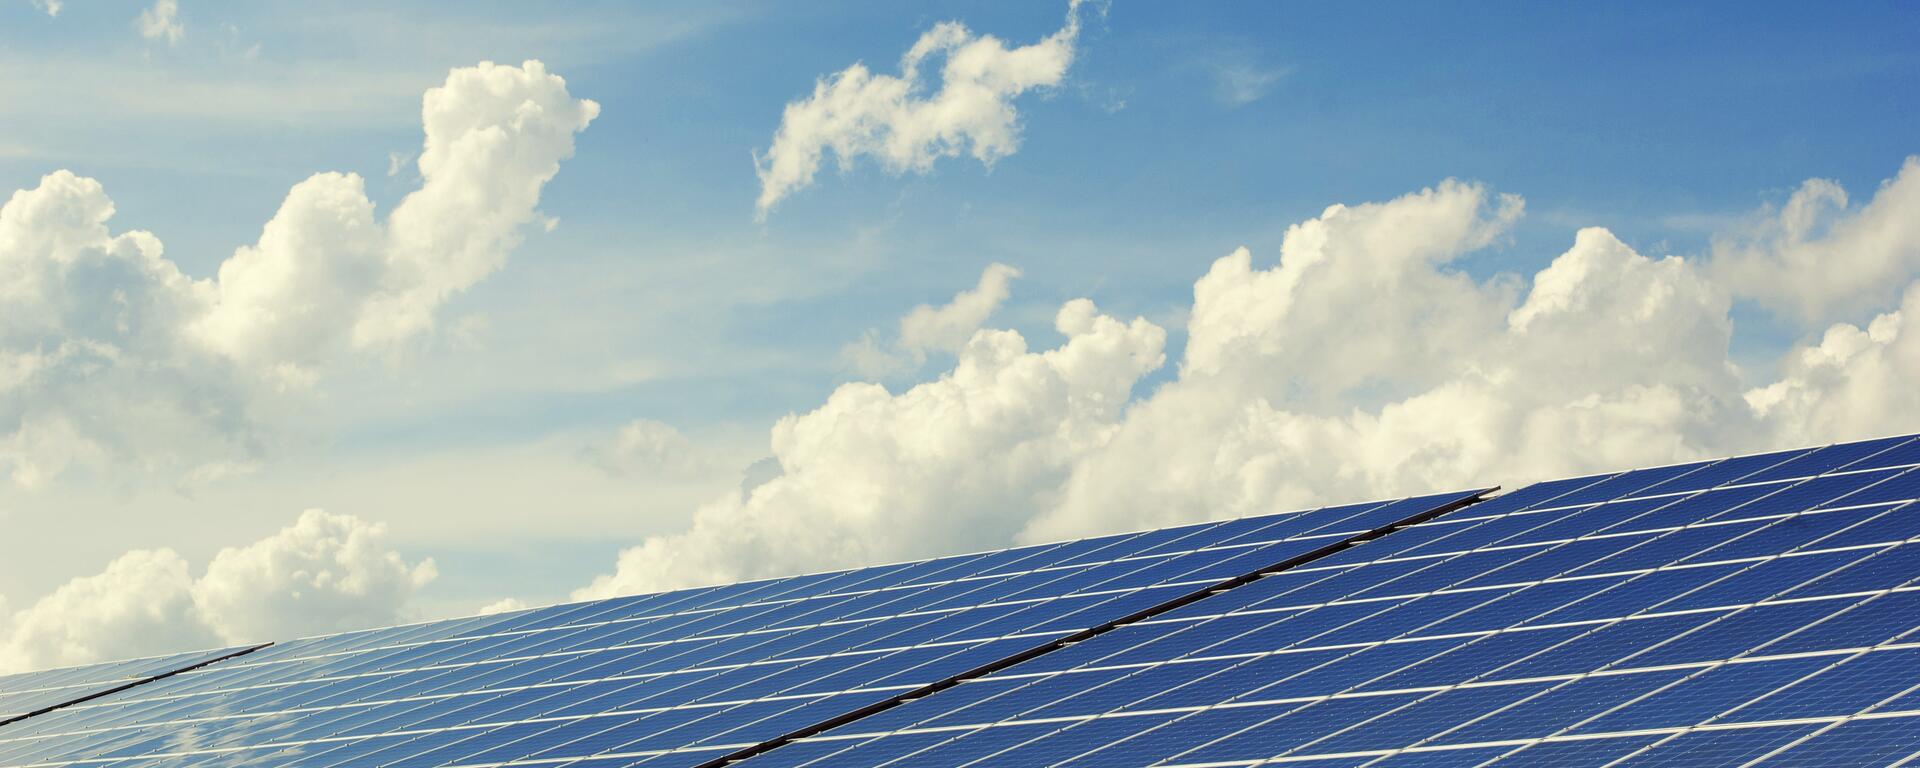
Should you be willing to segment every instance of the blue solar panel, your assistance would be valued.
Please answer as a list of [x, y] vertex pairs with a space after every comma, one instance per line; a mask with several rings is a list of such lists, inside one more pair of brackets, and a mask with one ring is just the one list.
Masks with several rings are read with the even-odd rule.
[[[1920, 748], [1920, 596], [1920, 444], [1897, 438], [1539, 484], [1398, 531], [766, 752], [742, 763], [749, 768], [903, 765], [1217, 766], [1266, 764], [1405, 766], [1739, 765], [1762, 759], [1788, 764], [1891, 765]], [[1857, 745], [1833, 736], [1844, 731], [1872, 741]]]
[[1469, 492], [1266, 516], [983, 553], [324, 636], [271, 645], [0, 677], [0, 766], [704, 766], [1236, 766], [1431, 768], [1440, 766], [1893, 765], [1920, 759], [1920, 439], [1889, 439], [1537, 483], [1477, 504]]
[[55, 708], [94, 698], [121, 688], [150, 681], [156, 678], [246, 651], [246, 646], [209, 651], [198, 651], [6, 675], [0, 677], [0, 725]]
[[679, 591], [297, 640], [15, 723], [0, 731], [0, 766], [45, 765], [177, 766], [424, 766], [534, 764], [689, 766], [707, 763], [799, 731], [1099, 632], [1130, 617], [1237, 584], [1266, 570], [1317, 556], [1466, 502], [1473, 492], [1266, 516], [871, 568]]

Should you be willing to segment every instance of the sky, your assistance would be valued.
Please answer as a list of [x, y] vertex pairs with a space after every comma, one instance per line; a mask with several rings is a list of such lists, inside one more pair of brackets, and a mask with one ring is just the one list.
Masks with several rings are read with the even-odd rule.
[[1430, 4], [1113, 2], [381, 4], [0, 0], [0, 479], [0, 669], [32, 668], [975, 550], [1236, 515], [1920, 431], [1920, 288], [1920, 15], [1904, 4]]

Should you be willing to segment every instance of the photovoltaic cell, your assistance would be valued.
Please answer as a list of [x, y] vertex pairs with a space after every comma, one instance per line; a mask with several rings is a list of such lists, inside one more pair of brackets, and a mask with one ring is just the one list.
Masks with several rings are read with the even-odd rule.
[[1239, 765], [1498, 766], [1661, 765], [1889, 765], [1910, 758], [1920, 743], [1920, 520], [1919, 442], [1893, 439], [1537, 484], [1395, 532], [753, 757], [743, 766], [1220, 766]]
[[297, 640], [16, 722], [0, 730], [0, 766], [261, 766], [700, 765], [807, 728], [1094, 631], [1143, 611], [1236, 582], [1273, 566], [1333, 549], [1471, 499], [1472, 492], [1274, 515], [854, 570], [671, 592]]

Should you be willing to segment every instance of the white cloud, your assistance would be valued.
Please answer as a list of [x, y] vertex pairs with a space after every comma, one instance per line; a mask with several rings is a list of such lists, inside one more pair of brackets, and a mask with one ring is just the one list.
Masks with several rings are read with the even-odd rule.
[[487, 616], [523, 610], [529, 607], [527, 603], [517, 598], [505, 598], [487, 604], [478, 609], [476, 615]]
[[154, 5], [140, 13], [136, 20], [136, 27], [142, 37], [150, 41], [164, 40], [170, 45], [178, 44], [185, 34], [185, 27], [178, 19], [178, 0], [155, 0]]
[[31, 0], [33, 6], [43, 11], [50, 17], [57, 17], [64, 7], [62, 0]]
[[213, 295], [208, 284], [185, 277], [163, 254], [159, 240], [146, 232], [109, 233], [106, 224], [114, 207], [97, 182], [62, 171], [48, 175], [36, 189], [15, 192], [0, 210], [0, 303], [9, 309], [0, 315], [0, 471], [26, 487], [44, 484], [73, 466], [112, 466], [135, 473], [196, 466], [206, 460], [248, 455], [259, 447], [248, 420], [247, 377], [230, 361], [187, 338], [182, 329], [207, 310]]
[[357, 174], [318, 174], [294, 187], [255, 245], [241, 249], [220, 268], [217, 306], [194, 328], [204, 342], [236, 358], [262, 364], [308, 365], [343, 344], [362, 349], [384, 349], [431, 329], [437, 306], [497, 270], [520, 238], [521, 228], [534, 220], [540, 190], [573, 151], [573, 137], [597, 115], [598, 104], [569, 96], [562, 78], [548, 73], [539, 61], [528, 61], [521, 68], [487, 63], [451, 71], [445, 84], [426, 92], [423, 109], [425, 144], [418, 163], [422, 186], [404, 198], [381, 226]]
[[1292, 68], [1263, 65], [1246, 52], [1238, 51], [1214, 55], [1205, 65], [1214, 85], [1214, 95], [1220, 102], [1230, 107], [1239, 107], [1262, 99], [1278, 83], [1292, 73]]
[[864, 376], [882, 378], [908, 372], [925, 363], [928, 353], [936, 351], [957, 353], [1009, 296], [1009, 284], [1022, 273], [1017, 268], [995, 262], [985, 269], [975, 287], [956, 294], [950, 302], [939, 307], [924, 304], [917, 306], [899, 321], [897, 333], [889, 348], [876, 331], [869, 331], [860, 341], [850, 344], [842, 350], [842, 358], [853, 370]]
[[1920, 413], [1920, 392], [1912, 383], [1920, 380], [1920, 329], [1911, 327], [1915, 318], [1920, 318], [1920, 282], [1908, 287], [1900, 309], [1880, 315], [1864, 328], [1849, 324], [1835, 324], [1815, 343], [1801, 345], [1788, 354], [1781, 380], [1748, 392], [1747, 400], [1784, 435], [1784, 442], [1806, 444], [1838, 436], [1872, 435], [1913, 428], [1909, 414]]
[[[831, 150], [844, 169], [860, 156], [876, 157], [889, 172], [929, 172], [937, 158], [969, 154], [987, 165], [1018, 150], [1018, 115], [1011, 100], [1029, 90], [1059, 85], [1074, 58], [1081, 0], [1071, 0], [1065, 27], [1035, 43], [1010, 49], [994, 35], [976, 36], [959, 22], [944, 22], [924, 33], [901, 59], [899, 75], [875, 74], [860, 62], [816, 82], [812, 96], [787, 104], [770, 148], [755, 161], [762, 188], [755, 206], [761, 219], [782, 199], [811, 183], [826, 151]], [[938, 89], [928, 94], [921, 67], [935, 56], [944, 56]]]
[[294, 186], [256, 244], [238, 249], [212, 280], [190, 278], [166, 258], [159, 238], [142, 230], [115, 234], [107, 227], [115, 208], [99, 182], [63, 170], [48, 174], [35, 189], [16, 191], [0, 210], [0, 301], [10, 309], [0, 319], [0, 473], [25, 486], [43, 483], [75, 466], [95, 467], [125, 482], [128, 472], [210, 477], [207, 467], [251, 461], [268, 447], [252, 412], [263, 397], [313, 382], [324, 365], [353, 353], [382, 353], [430, 330], [440, 304], [498, 269], [535, 213], [540, 189], [572, 151], [572, 137], [598, 112], [595, 103], [570, 97], [563, 81], [532, 60], [520, 68], [489, 64], [455, 70], [424, 97], [425, 146], [420, 162], [422, 185], [379, 222], [358, 175], [322, 172]]
[[413, 162], [415, 155], [410, 152], [389, 151], [388, 156], [388, 165], [386, 173], [387, 177], [396, 177]]
[[724, 463], [719, 458], [695, 443], [669, 424], [645, 418], [634, 420], [621, 427], [609, 441], [588, 447], [583, 453], [583, 458], [611, 474], [650, 477], [681, 477], [711, 473]]
[[1472, 354], [1486, 330], [1497, 326], [1509, 301], [1510, 285], [1481, 285], [1445, 264], [1494, 241], [1518, 218], [1525, 205], [1515, 196], [1492, 197], [1479, 187], [1451, 181], [1390, 202], [1329, 207], [1320, 217], [1289, 227], [1276, 268], [1256, 271], [1246, 248], [1221, 259], [1195, 284], [1183, 376], [1259, 379], [1245, 383], [1322, 413], [1342, 410], [1357, 396], [1377, 402], [1424, 389], [1441, 378], [1450, 362]]
[[1142, 319], [1125, 322], [1099, 314], [1090, 301], [1076, 300], [1061, 308], [1055, 325], [1068, 339], [1058, 348], [1033, 353], [1015, 331], [980, 331], [961, 352], [954, 371], [896, 395], [875, 384], [844, 384], [815, 412], [783, 418], [772, 432], [772, 450], [782, 472], [742, 494], [720, 498], [700, 509], [690, 531], [651, 539], [620, 554], [618, 570], [575, 593], [582, 598], [916, 557], [957, 548], [988, 546], [1008, 540], [1023, 524], [1028, 510], [1046, 506], [1076, 459], [1111, 435], [1134, 381], [1162, 363], [1163, 331]]
[[193, 600], [209, 623], [226, 641], [236, 643], [309, 635], [327, 631], [397, 623], [414, 591], [437, 576], [432, 559], [409, 565], [400, 554], [385, 548], [386, 526], [368, 523], [354, 517], [311, 509], [303, 512], [294, 524], [269, 537], [243, 547], [223, 549], [211, 560], [204, 575], [193, 585]]
[[960, 292], [947, 304], [937, 308], [924, 305], [918, 306], [901, 320], [899, 342], [902, 349], [922, 353], [929, 350], [958, 351], [969, 341], [987, 319], [1007, 299], [1009, 282], [1020, 275], [1019, 269], [1003, 264], [995, 263], [987, 266], [974, 289]]
[[[1745, 443], [1748, 432], [1738, 381], [1726, 360], [1730, 331], [1725, 293], [1703, 282], [1682, 259], [1648, 260], [1600, 229], [1582, 230], [1572, 247], [1536, 276], [1525, 301], [1514, 307], [1504, 290], [1468, 283], [1436, 301], [1434, 266], [1423, 261], [1340, 257], [1324, 272], [1309, 272], [1294, 287], [1305, 294], [1342, 294], [1342, 284], [1359, 279], [1377, 292], [1370, 300], [1349, 292], [1346, 316], [1320, 315], [1304, 304], [1266, 314], [1242, 312], [1252, 326], [1232, 325], [1215, 300], [1270, 307], [1277, 298], [1242, 293], [1281, 283], [1299, 236], [1331, 251], [1431, 232], [1441, 242], [1496, 223], [1438, 195], [1402, 197], [1336, 229], [1342, 233], [1324, 241], [1311, 223], [1291, 231], [1279, 266], [1247, 271], [1242, 253], [1222, 259], [1196, 289], [1195, 314], [1221, 320], [1193, 326], [1183, 375], [1131, 409], [1118, 437], [1079, 461], [1058, 505], [1038, 515], [1021, 538], [1039, 540], [1492, 482], [1510, 485], [1557, 475], [1691, 458]], [[1316, 349], [1370, 375], [1324, 370], [1297, 356], [1299, 346]], [[1221, 338], [1261, 340], [1216, 357]], [[1484, 195], [1476, 187], [1458, 187], [1453, 194]]]
[[1883, 183], [1866, 206], [1850, 207], [1848, 193], [1836, 182], [1818, 178], [1804, 182], [1777, 211], [1769, 211], [1748, 225], [1715, 240], [1712, 265], [1717, 276], [1739, 297], [1751, 298], [1776, 311], [1796, 314], [1798, 318], [1813, 323], [1859, 318], [1861, 309], [1888, 306], [1920, 269], [1920, 156], [1907, 158], [1896, 177]]
[[74, 579], [32, 605], [16, 612], [0, 628], [0, 669], [14, 671], [85, 663], [105, 659], [143, 656], [162, 651], [217, 646], [220, 637], [201, 619], [192, 599], [192, 582], [186, 561], [171, 550], [134, 550], [114, 560], [100, 574]]
[[134, 550], [119, 557], [98, 574], [74, 579], [28, 607], [0, 617], [0, 670], [23, 670], [267, 640], [396, 623], [405, 619], [413, 592], [435, 576], [432, 560], [411, 564], [385, 546], [385, 528], [351, 516], [308, 510], [292, 525], [247, 547], [223, 549], [196, 580], [183, 558], [170, 549]]
[[[1919, 429], [1920, 334], [1905, 325], [1920, 314], [1920, 283], [1909, 289], [1904, 306], [1863, 328], [1842, 324], [1789, 355], [1778, 381], [1748, 382], [1730, 359], [1733, 291], [1694, 259], [1643, 256], [1601, 227], [1579, 230], [1569, 248], [1528, 280], [1510, 274], [1479, 281], [1448, 266], [1460, 256], [1502, 241], [1524, 208], [1521, 199], [1452, 180], [1388, 202], [1336, 207], [1288, 229], [1277, 264], [1258, 266], [1245, 248], [1221, 258], [1197, 282], [1178, 377], [1129, 402], [1134, 384], [1158, 364], [1161, 332], [1147, 323], [1083, 325], [1089, 305], [1071, 302], [1061, 313], [1066, 347], [1034, 355], [1009, 331], [979, 330], [951, 373], [896, 396], [873, 384], [845, 384], [820, 410], [781, 421], [772, 442], [783, 473], [746, 493], [710, 502], [686, 533], [653, 538], [621, 554], [616, 571], [577, 593], [586, 596], [819, 569], [1495, 482], [1511, 487], [1537, 479]], [[1892, 211], [1912, 213], [1897, 189], [1915, 173], [1911, 162], [1869, 207], [1832, 221], [1827, 238], [1907, 254], [1920, 240]], [[1794, 300], [1820, 302], [1836, 295], [1817, 282]], [[1875, 260], [1896, 283], [1913, 275]]]

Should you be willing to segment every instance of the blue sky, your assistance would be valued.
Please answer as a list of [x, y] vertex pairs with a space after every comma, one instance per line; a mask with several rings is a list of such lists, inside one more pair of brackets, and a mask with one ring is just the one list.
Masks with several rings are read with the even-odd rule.
[[[755, 157], [766, 155], [785, 106], [856, 61], [888, 74], [921, 33], [950, 19], [1019, 47], [1060, 29], [1065, 8], [1049, 3], [466, 3], [226, 3], [180, 0], [178, 42], [141, 37], [138, 3], [71, 2], [55, 17], [27, 0], [0, 3], [0, 186], [25, 191], [59, 168], [99, 180], [116, 207], [111, 230], [151, 230], [188, 277], [211, 278], [237, 247], [254, 243], [291, 186], [319, 171], [357, 172], [382, 217], [420, 183], [421, 93], [476, 62], [538, 60], [600, 109], [537, 201], [556, 229], [528, 226], [502, 267], [440, 305], [432, 339], [397, 354], [332, 362], [314, 395], [269, 404], [273, 447], [244, 475], [185, 492], [169, 482], [117, 481], [111, 469], [0, 492], [0, 524], [22, 532], [0, 550], [0, 590], [16, 610], [132, 548], [173, 547], [191, 564], [273, 533], [309, 506], [380, 522], [408, 561], [432, 557], [440, 570], [407, 611], [448, 614], [503, 597], [553, 601], [608, 570], [622, 548], [685, 528], [705, 499], [739, 486], [742, 468], [770, 455], [767, 430], [781, 417], [815, 411], [839, 385], [861, 378], [841, 350], [870, 331], [884, 339], [913, 306], [943, 304], [997, 261], [1022, 270], [988, 327], [1018, 330], [1035, 351], [1064, 343], [1053, 317], [1064, 301], [1085, 296], [1114, 318], [1142, 317], [1167, 330], [1166, 363], [1130, 385], [1137, 399], [1179, 378], [1195, 279], [1240, 245], [1258, 269], [1272, 269], [1289, 226], [1321, 216], [1329, 204], [1391, 200], [1454, 177], [1525, 197], [1526, 214], [1447, 266], [1488, 287], [1517, 290], [1572, 245], [1578, 228], [1601, 225], [1639, 254], [1704, 260], [1714, 242], [1770, 216], [1808, 179], [1832, 179], [1852, 195], [1843, 215], [1857, 214], [1920, 146], [1920, 17], [1905, 4], [1619, 4], [1577, 8], [1536, 4], [1134, 3], [1090, 9], [1063, 80], [1017, 97], [1019, 148], [988, 167], [968, 157], [942, 157], [928, 173], [890, 172], [869, 156], [823, 172], [757, 223]], [[1865, 324], [1894, 306], [1862, 300], [1809, 321], [1762, 305], [1760, 294], [1732, 288], [1730, 360], [1747, 388], [1773, 382], [1794, 345], [1817, 343], [1828, 321]], [[588, 459], [622, 426], [644, 418], [675, 428], [712, 468], [671, 479], [599, 469]], [[953, 367], [951, 349], [883, 381], [894, 394]], [[1368, 408], [1392, 383], [1348, 391], [1341, 402]], [[1687, 451], [1752, 447], [1746, 439], [1688, 445]], [[1378, 307], [1356, 306], [1351, 324], [1364, 330]]]

